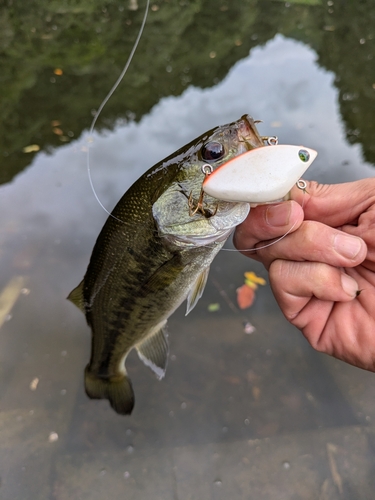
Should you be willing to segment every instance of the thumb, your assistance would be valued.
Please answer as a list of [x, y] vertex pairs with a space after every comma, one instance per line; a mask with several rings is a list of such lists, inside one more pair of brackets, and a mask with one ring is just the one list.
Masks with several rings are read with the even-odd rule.
[[291, 199], [297, 201], [303, 208], [305, 215], [305, 220], [312, 220], [321, 222], [332, 227], [337, 227], [346, 224], [355, 222], [361, 213], [365, 212], [370, 206], [375, 204], [375, 178], [368, 178], [358, 181], [339, 184], [320, 184], [314, 181], [306, 181], [306, 189], [303, 191], [295, 186], [291, 191]]

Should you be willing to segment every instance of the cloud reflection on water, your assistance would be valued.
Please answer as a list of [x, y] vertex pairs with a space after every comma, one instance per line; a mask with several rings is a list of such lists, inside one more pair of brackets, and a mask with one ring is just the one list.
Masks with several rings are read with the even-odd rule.
[[[281, 143], [304, 144], [318, 150], [319, 155], [308, 176], [320, 181], [341, 182], [372, 175], [372, 169], [361, 160], [360, 147], [347, 144], [337, 104], [337, 90], [332, 86], [333, 75], [317, 67], [315, 53], [304, 44], [277, 36], [263, 47], [256, 47], [247, 58], [237, 63], [221, 83], [210, 89], [188, 88], [182, 96], [163, 98], [140, 122], [117, 126], [115, 130], [100, 135], [96, 133], [91, 153], [91, 166], [94, 183], [98, 193], [104, 204], [110, 209], [131, 183], [146, 169], [181, 146], [211, 127], [236, 119], [244, 113], [248, 113], [265, 123], [259, 127], [263, 134], [277, 134]], [[2, 193], [1, 202], [13, 216], [29, 219], [35, 213], [45, 213], [58, 227], [91, 215], [104, 221], [105, 217], [90, 191], [86, 169], [86, 133], [74, 143], [58, 149], [52, 155], [38, 154], [32, 165], [13, 182], [1, 188]]]

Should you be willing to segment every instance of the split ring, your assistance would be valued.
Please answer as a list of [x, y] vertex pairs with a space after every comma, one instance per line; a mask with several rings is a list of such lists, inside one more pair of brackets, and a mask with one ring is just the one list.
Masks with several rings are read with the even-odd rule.
[[268, 137], [267, 140], [268, 145], [272, 146], [277, 145], [278, 145], [278, 137], [274, 136], [270, 137]]
[[213, 167], [211, 165], [207, 164], [203, 164], [201, 167], [201, 170], [204, 175], [208, 175], [212, 174], [213, 170]]
[[304, 191], [305, 189], [306, 191], [307, 185], [307, 184], [305, 180], [301, 179], [298, 181], [297, 181], [296, 185], [299, 189]]

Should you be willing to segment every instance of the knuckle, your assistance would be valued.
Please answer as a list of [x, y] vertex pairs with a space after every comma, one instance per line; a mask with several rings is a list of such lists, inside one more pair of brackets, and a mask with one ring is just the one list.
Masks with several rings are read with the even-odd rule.
[[314, 192], [314, 194], [319, 192], [320, 191], [324, 188], [324, 185], [319, 183], [318, 182], [314, 180], [310, 180], [308, 184], [308, 189]]
[[290, 273], [290, 262], [285, 261], [280, 259], [276, 259], [271, 262], [269, 266], [269, 272], [271, 284], [273, 284], [275, 287], [286, 282]]
[[317, 233], [319, 228], [317, 227], [322, 225], [313, 221], [304, 221], [300, 228], [302, 235], [301, 233], [302, 240], [303, 238], [304, 243], [310, 244], [312, 245], [316, 240]]

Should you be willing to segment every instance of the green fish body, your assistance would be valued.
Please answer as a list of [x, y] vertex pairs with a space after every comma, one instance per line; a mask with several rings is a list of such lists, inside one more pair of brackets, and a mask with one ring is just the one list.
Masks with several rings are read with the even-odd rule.
[[205, 194], [199, 211], [193, 213], [200, 197], [202, 184], [208, 164], [213, 170], [228, 160], [253, 148], [264, 145], [251, 118], [246, 115], [237, 121], [214, 129], [204, 134], [153, 167], [140, 177], [122, 197], [107, 220], [98, 237], [84, 279], [67, 297], [82, 310], [92, 331], [91, 359], [85, 370], [85, 390], [90, 398], [106, 398], [118, 414], [130, 414], [134, 405], [134, 393], [125, 368], [125, 360], [131, 349], [135, 348], [139, 356], [161, 379], [165, 374], [168, 352], [168, 344], [165, 329], [167, 319], [186, 298], [188, 312], [193, 309], [203, 292], [210, 264], [236, 226], [245, 219], [249, 211], [249, 204], [220, 201]]

